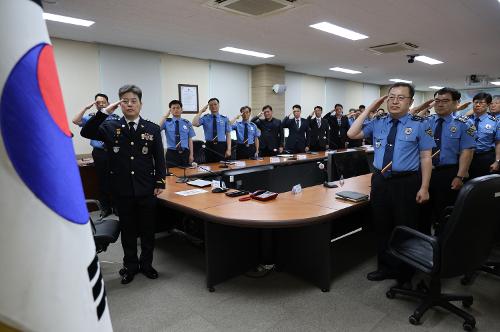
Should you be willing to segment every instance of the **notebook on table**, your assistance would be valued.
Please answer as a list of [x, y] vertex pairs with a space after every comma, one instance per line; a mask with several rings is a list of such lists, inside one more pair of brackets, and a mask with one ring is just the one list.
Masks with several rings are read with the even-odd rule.
[[353, 202], [359, 202], [366, 201], [370, 198], [369, 197], [368, 195], [352, 191], [340, 191], [342, 192], [337, 192], [336, 195], [337, 198], [347, 200]]

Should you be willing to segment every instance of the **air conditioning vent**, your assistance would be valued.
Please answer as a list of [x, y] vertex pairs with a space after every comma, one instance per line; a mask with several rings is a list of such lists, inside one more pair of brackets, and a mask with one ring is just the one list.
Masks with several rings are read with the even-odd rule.
[[224, 10], [242, 15], [251, 16], [263, 16], [272, 14], [296, 7], [297, 0], [212, 0], [204, 4], [209, 7]]
[[393, 42], [395, 43], [391, 43], [374, 46], [368, 48], [368, 50], [372, 52], [380, 55], [383, 54], [401, 52], [414, 51], [419, 49], [419, 46], [409, 42]]

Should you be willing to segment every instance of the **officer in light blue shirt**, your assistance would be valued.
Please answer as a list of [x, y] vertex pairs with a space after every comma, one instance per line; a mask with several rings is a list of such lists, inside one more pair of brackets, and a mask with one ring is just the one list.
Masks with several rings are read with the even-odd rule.
[[[402, 265], [387, 253], [387, 247], [390, 236], [395, 226], [403, 225], [417, 229], [419, 223], [420, 205], [429, 199], [429, 185], [432, 169], [431, 150], [434, 146], [433, 134], [428, 122], [424, 118], [408, 115], [415, 91], [412, 85], [405, 83], [396, 83], [389, 88], [389, 95], [379, 98], [366, 109], [356, 120], [348, 131], [349, 139], [362, 139], [366, 136], [372, 135], [374, 144], [374, 164], [376, 171], [372, 174], [370, 200], [372, 206], [373, 218], [378, 244], [378, 269], [366, 275], [368, 280], [375, 281], [397, 278], [399, 282], [406, 282], [410, 280], [413, 273], [407, 266]], [[376, 109], [387, 99], [388, 115], [375, 117], [372, 122], [362, 125], [371, 111]]]
[[[98, 198], [102, 208], [101, 215], [103, 217], [107, 216], [112, 213], [113, 205], [111, 197], [111, 193], [109, 180], [108, 159], [108, 155], [105, 149], [104, 144], [102, 141], [91, 139], [90, 144], [92, 147], [92, 155], [98, 180], [99, 190], [99, 196]], [[95, 95], [94, 101], [78, 112], [72, 120], [72, 122], [82, 128], [96, 113], [84, 114], [95, 106], [98, 112], [102, 109], [106, 108], [109, 104], [107, 94], [99, 93]], [[115, 120], [121, 118], [115, 114], [111, 114], [105, 121]]]
[[477, 137], [475, 153], [470, 168], [470, 177], [473, 178], [499, 171], [500, 157], [500, 123], [492, 116], [487, 113], [488, 108], [492, 101], [492, 97], [490, 94], [481, 92], [477, 94], [473, 97], [473, 110], [474, 114], [469, 118], [473, 121], [477, 131], [476, 133]]
[[[192, 139], [195, 135], [192, 125], [188, 120], [181, 118], [182, 110], [182, 103], [178, 100], [172, 100], [169, 104], [169, 112], [161, 119], [160, 124], [161, 129], [165, 131], [166, 140], [167, 142], [167, 151], [165, 155], [166, 162], [168, 167], [188, 166], [194, 161], [193, 148], [193, 143]], [[172, 114], [172, 118], [168, 117]]]
[[[240, 108], [240, 114], [236, 118], [231, 121], [232, 125], [231, 128], [236, 131], [237, 140], [236, 153], [236, 159], [249, 159], [258, 157], [260, 132], [257, 127], [253, 122], [250, 122], [251, 108], [248, 106], [244, 106]], [[242, 121], [236, 123], [236, 120], [241, 117]]]
[[[193, 126], [200, 127], [198, 126], [203, 126], [206, 144], [206, 162], [217, 162], [231, 157], [231, 139], [230, 135], [231, 129], [229, 119], [225, 116], [219, 114], [219, 100], [216, 98], [211, 98], [206, 106], [203, 107], [196, 115], [193, 119]], [[208, 108], [211, 113], [201, 116]]]
[[432, 221], [437, 221], [445, 207], [454, 205], [459, 191], [468, 175], [470, 163], [474, 152], [475, 144], [475, 129], [473, 123], [465, 116], [454, 117], [453, 115], [460, 103], [461, 93], [455, 89], [446, 87], [435, 92], [433, 101], [436, 114], [432, 115], [427, 118], [432, 129], [436, 146], [433, 150], [433, 170], [430, 185], [430, 202], [426, 204], [421, 222], [421, 231], [430, 234]]

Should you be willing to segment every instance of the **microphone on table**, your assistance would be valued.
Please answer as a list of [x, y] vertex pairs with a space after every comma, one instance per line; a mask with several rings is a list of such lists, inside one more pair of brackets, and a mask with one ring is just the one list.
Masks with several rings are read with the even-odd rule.
[[[338, 187], [333, 181], [331, 182], [328, 181], [328, 179], [325, 179], [323, 186], [329, 188], [336, 188]], [[323, 171], [326, 176], [328, 175], [326, 174], [328, 173], [324, 172], [325, 166], [322, 162], [318, 162], [318, 168]]]
[[171, 176], [172, 175], [176, 177], [177, 178], [176, 183], [185, 183], [189, 181], [190, 180], [186, 175], [186, 169], [193, 167], [191, 163], [191, 166], [187, 166], [181, 165], [171, 161], [167, 161], [167, 164], [171, 164], [178, 168], [183, 169], [183, 176], [181, 177], [178, 176], [173, 173], [169, 172], [169, 168], [167, 165], [167, 176]]
[[[204, 144], [203, 143], [202, 148], [207, 150], [215, 154], [224, 159], [226, 159], [225, 155], [223, 155], [217, 151], [214, 150], [210, 148]], [[219, 162], [223, 163], [218, 167], [223, 168], [228, 168], [229, 166], [229, 161], [226, 160], [222, 160]]]
[[191, 165], [195, 168], [199, 168], [217, 177], [219, 177], [219, 186], [218, 188], [214, 188], [212, 189], [212, 193], [222, 193], [227, 191], [229, 189], [227, 188], [226, 188], [223, 181], [222, 180], [222, 175], [216, 173], [205, 167], [201, 166], [200, 166], [195, 162], [194, 161]]

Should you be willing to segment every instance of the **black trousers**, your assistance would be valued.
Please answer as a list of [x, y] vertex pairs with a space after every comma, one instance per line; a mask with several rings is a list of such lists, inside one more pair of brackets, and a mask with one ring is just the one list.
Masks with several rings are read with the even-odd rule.
[[208, 141], [207, 143], [206, 141], [206, 146], [210, 149], [215, 151], [219, 154], [214, 153], [211, 151], [207, 149], [205, 149], [205, 154], [207, 164], [208, 163], [218, 162], [222, 160], [223, 160], [227, 159], [223, 157], [227, 148], [227, 146], [226, 142], [220, 142], [214, 143], [210, 141]]
[[272, 148], [274, 147], [269, 147], [265, 146], [265, 147], [260, 146], [259, 151], [259, 155], [262, 157], [267, 157], [274, 156], [278, 154], [279, 154], [279, 149], [278, 147]]
[[432, 223], [437, 221], [444, 209], [448, 206], [454, 206], [459, 190], [451, 190], [451, 184], [458, 171], [458, 165], [446, 165], [444, 166], [438, 166], [433, 169], [429, 189], [430, 200], [426, 204], [422, 205], [422, 209], [421, 218], [418, 230], [426, 234], [431, 234], [431, 229]]
[[101, 204], [103, 211], [107, 210], [113, 207], [110, 186], [109, 175], [109, 171], [108, 154], [104, 149], [94, 148], [92, 151], [92, 155], [97, 176], [98, 182], [99, 191], [99, 195], [98, 199]]
[[248, 146], [245, 144], [237, 144], [236, 149], [236, 159], [240, 160], [243, 159], [249, 159], [254, 157], [255, 155], [256, 149], [254, 144], [249, 144]]
[[190, 151], [186, 149], [179, 152], [178, 150], [167, 149], [165, 156], [166, 161], [167, 169], [169, 168], [181, 166], [189, 166], [189, 153]]
[[416, 202], [416, 196], [421, 184], [421, 175], [417, 172], [400, 176], [396, 175], [390, 178], [386, 178], [378, 171], [372, 174], [370, 198], [373, 216], [373, 221], [377, 238], [378, 254], [378, 269], [400, 272], [401, 278], [406, 279], [412, 275], [412, 270], [391, 256], [387, 253], [388, 243], [391, 234], [395, 226], [402, 225], [417, 229], [419, 218], [420, 208]]
[[[135, 197], [117, 197], [116, 202], [119, 214], [121, 233], [121, 241], [124, 253], [123, 263], [124, 267], [133, 272], [138, 272], [139, 266], [146, 267], [150, 267], [153, 260], [156, 208], [157, 198], [152, 195], [151, 196]], [[137, 255], [137, 236], [140, 236], [141, 242], [141, 252], [139, 259]]]
[[315, 142], [310, 144], [310, 151], [325, 151], [326, 149], [325, 145], [323, 145], [318, 142]]
[[491, 151], [484, 153], [479, 152], [475, 152], [469, 169], [469, 177], [470, 179], [486, 175], [491, 174], [489, 168], [491, 164], [495, 161], [495, 150], [491, 150]]

